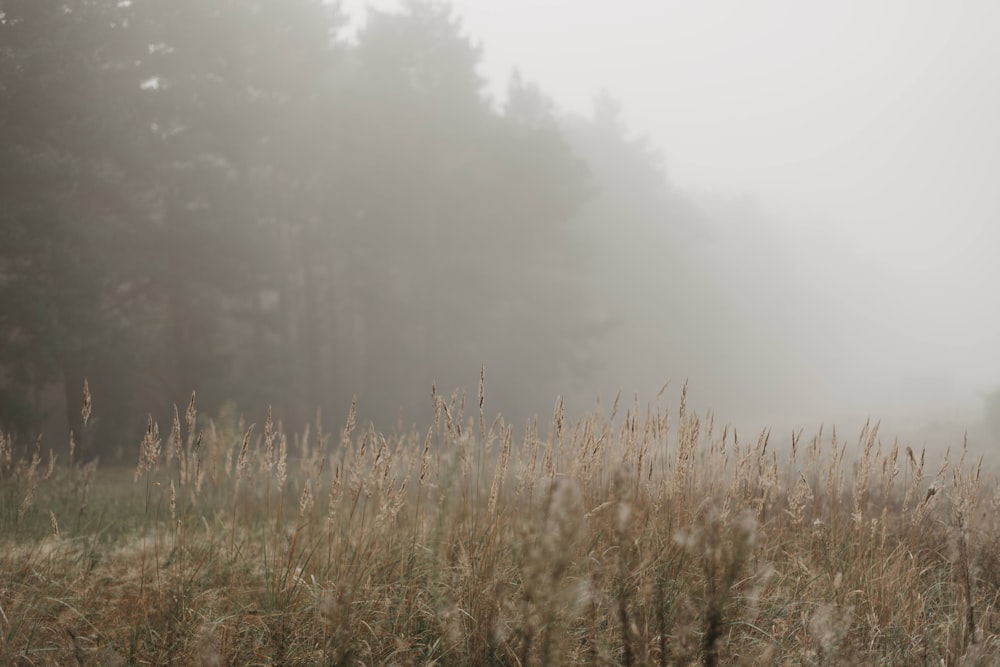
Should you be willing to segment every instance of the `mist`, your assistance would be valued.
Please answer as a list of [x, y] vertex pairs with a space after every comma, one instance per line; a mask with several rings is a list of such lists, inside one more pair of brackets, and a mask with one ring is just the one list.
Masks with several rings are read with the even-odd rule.
[[1000, 386], [1000, 302], [997, 265], [1000, 155], [1000, 96], [989, 69], [1000, 57], [992, 33], [1000, 8], [990, 2], [800, 3], [571, 2], [337, 3], [178, 4], [169, 10], [141, 2], [78, 0], [44, 8], [23, 3], [0, 9], [0, 129], [10, 138], [2, 152], [0, 283], [0, 428], [22, 434], [79, 432], [84, 379], [102, 412], [90, 448], [112, 454], [141, 435], [150, 415], [164, 425], [196, 390], [201, 412], [216, 419], [258, 421], [269, 408], [294, 431], [320, 420], [320, 432], [337, 432], [355, 401], [360, 421], [388, 431], [427, 427], [433, 396], [464, 392], [473, 407], [484, 374], [486, 411], [517, 425], [551, 416], [558, 399], [572, 417], [620, 399], [647, 404], [666, 382], [666, 400], [675, 407], [685, 384], [690, 407], [750, 431], [808, 429], [833, 422], [853, 432], [870, 417], [917, 444], [958, 445], [966, 430], [981, 447], [994, 446], [986, 399]]
[[1000, 245], [1000, 199], [993, 180], [1000, 171], [1000, 91], [991, 85], [989, 64], [999, 57], [991, 28], [1000, 17], [995, 2], [846, 2], [817, 6], [791, 2], [643, 3], [558, 2], [496, 3], [468, 1], [454, 3], [466, 30], [484, 46], [483, 72], [498, 82], [514, 67], [543, 87], [566, 114], [589, 114], [596, 94], [606, 90], [620, 102], [626, 126], [662, 153], [665, 180], [699, 209], [715, 238], [695, 252], [730, 298], [780, 354], [767, 365], [774, 379], [736, 374], [725, 382], [740, 389], [738, 398], [719, 397], [730, 414], [750, 412], [767, 419], [828, 420], [837, 416], [880, 416], [901, 427], [944, 421], [978, 421], [984, 394], [994, 389], [1000, 354], [1000, 302], [994, 249]]

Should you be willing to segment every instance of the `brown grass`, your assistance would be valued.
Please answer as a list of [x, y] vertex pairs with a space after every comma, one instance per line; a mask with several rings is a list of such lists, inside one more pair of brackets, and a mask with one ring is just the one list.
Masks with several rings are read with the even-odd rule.
[[749, 441], [687, 410], [684, 393], [675, 414], [661, 404], [620, 406], [570, 421], [558, 402], [544, 436], [536, 422], [517, 432], [501, 419], [486, 420], [482, 382], [476, 415], [464, 417], [464, 397], [434, 395], [434, 423], [429, 430], [388, 436], [357, 424], [353, 404], [344, 429], [332, 438], [318, 422], [294, 439], [264, 414], [262, 430], [226, 414], [199, 429], [194, 395], [183, 415], [176, 409], [165, 448], [151, 418], [138, 448], [135, 474], [78, 465], [70, 445], [66, 464], [44, 464], [40, 442], [24, 448], [0, 433], [0, 664], [38, 665], [185, 664], [840, 665], [989, 665], [1000, 655], [1000, 486], [967, 457], [968, 447], [933, 464], [907, 446], [884, 441], [873, 423], [850, 443], [834, 432], [775, 444], [767, 432]]

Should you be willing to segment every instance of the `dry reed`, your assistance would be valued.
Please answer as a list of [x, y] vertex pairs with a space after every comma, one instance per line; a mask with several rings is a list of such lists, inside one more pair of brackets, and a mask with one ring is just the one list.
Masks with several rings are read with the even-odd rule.
[[[1000, 651], [999, 486], [977, 463], [967, 463], [968, 442], [956, 462], [947, 454], [932, 477], [923, 452], [882, 442], [877, 424], [866, 424], [853, 448], [833, 430], [805, 440], [799, 431], [785, 444], [766, 430], [750, 441], [687, 408], [686, 386], [674, 416], [658, 396], [652, 405], [614, 403], [572, 422], [558, 401], [546, 436], [530, 421], [519, 438], [503, 419], [486, 420], [483, 370], [474, 417], [466, 417], [461, 393], [446, 399], [433, 390], [433, 424], [427, 431], [386, 434], [356, 424], [357, 406], [353, 402], [338, 438], [324, 432], [321, 419], [297, 436], [289, 436], [268, 410], [261, 435], [232, 413], [199, 422], [193, 394], [182, 417], [175, 406], [164, 453], [155, 421], [148, 419], [132, 484], [119, 472], [76, 461], [72, 437], [65, 467], [50, 452], [48, 474], [42, 472], [40, 442], [22, 451], [10, 435], [0, 433], [0, 491], [7, 507], [0, 515], [0, 661], [4, 664], [442, 664], [805, 665], [993, 664]], [[92, 399], [85, 387], [85, 423]]]

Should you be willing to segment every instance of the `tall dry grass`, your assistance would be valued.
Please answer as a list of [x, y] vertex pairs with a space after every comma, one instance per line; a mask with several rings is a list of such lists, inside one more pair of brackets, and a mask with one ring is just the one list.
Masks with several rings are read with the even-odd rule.
[[135, 472], [104, 470], [75, 460], [73, 438], [63, 466], [37, 442], [24, 447], [0, 434], [0, 663], [24, 665], [192, 664], [759, 665], [993, 665], [1000, 654], [1000, 525], [1000, 488], [962, 444], [938, 461], [884, 438], [872, 423], [850, 441], [834, 431], [778, 442], [766, 432], [749, 440], [686, 407], [686, 390], [672, 411], [659, 396], [650, 405], [616, 403], [573, 421], [557, 402], [551, 421], [518, 427], [487, 417], [482, 381], [475, 405], [433, 392], [433, 424], [428, 430], [387, 435], [357, 422], [353, 404], [341, 432], [329, 434], [320, 421], [293, 437], [267, 413], [260, 428], [230, 413], [199, 420], [194, 395], [163, 434], [151, 417], [139, 442]]

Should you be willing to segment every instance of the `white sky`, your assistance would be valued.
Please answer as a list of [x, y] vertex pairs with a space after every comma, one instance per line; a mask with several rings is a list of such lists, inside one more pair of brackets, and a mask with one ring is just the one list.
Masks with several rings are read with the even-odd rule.
[[[664, 152], [670, 179], [683, 189], [751, 195], [801, 235], [822, 224], [838, 230], [858, 253], [879, 266], [883, 290], [892, 295], [893, 328], [906, 338], [916, 372], [944, 371], [985, 388], [1000, 381], [1000, 190], [1000, 2], [948, 0], [728, 0], [456, 0], [452, 3], [467, 33], [484, 46], [483, 72], [500, 92], [514, 66], [544, 89], [562, 109], [589, 114], [595, 94], [604, 88], [621, 101], [631, 130], [649, 135]], [[384, 0], [367, 4], [390, 9], [400, 3]], [[351, 1], [343, 5], [356, 13], [364, 3]]]

